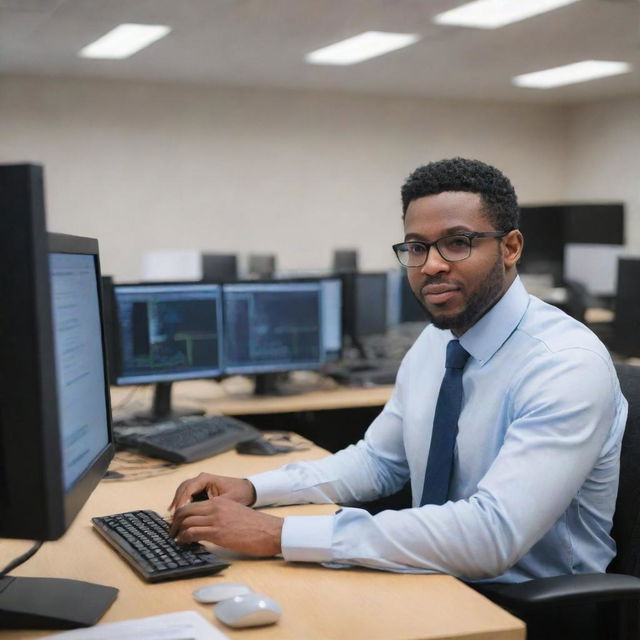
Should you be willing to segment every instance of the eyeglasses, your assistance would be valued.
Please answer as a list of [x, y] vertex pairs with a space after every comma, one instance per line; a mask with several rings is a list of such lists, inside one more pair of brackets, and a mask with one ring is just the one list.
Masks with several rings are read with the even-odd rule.
[[474, 232], [445, 236], [431, 243], [416, 241], [405, 242], [393, 245], [393, 249], [401, 265], [408, 268], [420, 268], [427, 262], [430, 248], [434, 245], [441, 257], [448, 262], [455, 262], [467, 259], [471, 254], [473, 240], [477, 238], [501, 238], [512, 230], [507, 231], [485, 232]]

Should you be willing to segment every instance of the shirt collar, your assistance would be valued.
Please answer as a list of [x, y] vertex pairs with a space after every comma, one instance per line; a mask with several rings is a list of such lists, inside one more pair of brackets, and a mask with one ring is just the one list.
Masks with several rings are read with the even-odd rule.
[[460, 340], [461, 344], [480, 365], [485, 365], [513, 332], [520, 322], [529, 304], [529, 297], [518, 275], [502, 297], [480, 320], [464, 333]]

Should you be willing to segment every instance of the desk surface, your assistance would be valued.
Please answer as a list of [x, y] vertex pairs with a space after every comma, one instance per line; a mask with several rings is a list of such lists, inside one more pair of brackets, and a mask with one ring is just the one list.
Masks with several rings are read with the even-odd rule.
[[[231, 638], [297, 640], [314, 638], [364, 640], [403, 638], [441, 639], [466, 638], [476, 640], [508, 640], [525, 639], [524, 627], [521, 622], [452, 577], [441, 575], [405, 575], [359, 569], [334, 570], [311, 564], [287, 563], [280, 559], [251, 559], [216, 548], [215, 553], [231, 560], [233, 565], [219, 575], [150, 585], [143, 582], [115, 552], [91, 529], [90, 517], [139, 508], [152, 508], [164, 514], [177, 483], [203, 470], [228, 475], [244, 475], [268, 469], [288, 461], [321, 457], [325, 452], [317, 447], [272, 458], [246, 457], [230, 452], [152, 478], [124, 481], [102, 481], [65, 536], [60, 541], [48, 543], [31, 559], [11, 575], [61, 577], [92, 581], [117, 587], [121, 593], [101, 622], [110, 622], [191, 609], [199, 612]], [[283, 608], [282, 618], [275, 626], [253, 629], [233, 630], [216, 621], [210, 606], [197, 604], [190, 595], [194, 588], [217, 581], [247, 582], [254, 590], [272, 596]], [[297, 513], [315, 514], [331, 512], [335, 507], [328, 505], [305, 505], [269, 510], [278, 515]], [[2, 566], [31, 544], [24, 541], [3, 541], [0, 551]], [[41, 631], [33, 632], [0, 631], [0, 638], [40, 638], [47, 634]]]
[[[381, 406], [391, 397], [393, 386], [389, 385], [364, 388], [341, 387], [330, 381], [299, 382], [297, 387], [303, 391], [291, 395], [279, 396], [252, 396], [251, 385], [247, 381], [237, 377], [218, 383], [206, 380], [198, 380], [174, 383], [173, 388], [172, 400], [175, 405], [195, 405], [203, 407], [210, 414], [244, 415], [294, 412]], [[124, 410], [134, 410], [147, 409], [151, 403], [152, 387], [145, 387], [137, 391]], [[130, 392], [131, 387], [112, 388], [112, 401], [115, 411]]]

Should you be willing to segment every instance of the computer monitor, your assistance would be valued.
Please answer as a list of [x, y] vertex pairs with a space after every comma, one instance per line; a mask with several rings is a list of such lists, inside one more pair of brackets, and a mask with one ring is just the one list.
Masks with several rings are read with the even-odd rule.
[[339, 308], [340, 292], [340, 280], [336, 279], [323, 280], [275, 281], [251, 281], [223, 285], [225, 340], [225, 374], [256, 375], [255, 394], [268, 394], [279, 393], [273, 374], [298, 370], [319, 370], [326, 360], [334, 358], [341, 351], [340, 314]]
[[222, 328], [221, 285], [197, 283], [145, 284], [116, 284], [113, 289], [115, 313], [115, 342], [114, 381], [116, 385], [156, 384], [152, 411], [142, 417], [152, 422], [176, 415], [192, 415], [202, 410], [171, 408], [171, 386], [174, 381], [218, 377], [222, 372]]
[[350, 337], [352, 344], [357, 348], [361, 355], [365, 357], [362, 339], [368, 336], [384, 334], [388, 328], [387, 309], [387, 282], [388, 276], [386, 272], [378, 273], [355, 273], [343, 275], [344, 291], [343, 299], [344, 303], [343, 328], [344, 334]]
[[333, 253], [332, 269], [334, 273], [353, 273], [358, 271], [358, 253], [357, 249], [336, 249]]
[[238, 280], [238, 260], [236, 254], [203, 253], [201, 257], [202, 263], [202, 280], [205, 282], [232, 282]]
[[429, 320], [429, 316], [424, 306], [418, 300], [410, 287], [406, 272], [402, 272], [400, 280], [400, 323], [425, 322]]
[[[0, 271], [0, 293], [3, 307], [0, 322], [0, 536], [52, 541], [63, 535], [107, 469], [114, 452], [111, 435], [110, 410], [101, 309], [100, 272], [97, 240], [46, 233], [42, 167], [28, 164], [0, 166], [0, 199], [3, 211], [0, 220], [0, 250], [7, 268]], [[116, 596], [114, 589], [70, 581], [34, 578], [2, 578], [0, 586], [0, 626], [11, 627], [72, 626], [68, 620], [54, 620], [53, 609], [61, 619], [70, 612], [81, 625], [95, 622]]]
[[524, 237], [524, 245], [522, 255], [518, 264], [518, 272], [539, 275], [550, 274], [553, 280], [554, 287], [562, 285], [564, 267], [565, 223], [565, 211], [561, 205], [550, 206], [521, 206], [520, 211], [520, 229]]
[[276, 256], [272, 254], [250, 254], [248, 261], [248, 273], [251, 278], [263, 280], [269, 280], [274, 278], [276, 274]]
[[591, 204], [576, 203], [564, 205], [564, 238], [566, 243], [577, 244], [584, 244], [625, 245], [625, 218], [624, 205], [620, 203], [595, 203]]

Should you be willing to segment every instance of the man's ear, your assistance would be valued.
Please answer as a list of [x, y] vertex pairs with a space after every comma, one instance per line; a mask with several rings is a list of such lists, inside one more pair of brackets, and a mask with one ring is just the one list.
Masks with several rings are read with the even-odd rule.
[[516, 265], [521, 255], [524, 243], [524, 239], [522, 233], [517, 229], [516, 229], [509, 232], [503, 239], [502, 248], [503, 246], [503, 256], [505, 268], [510, 268]]

